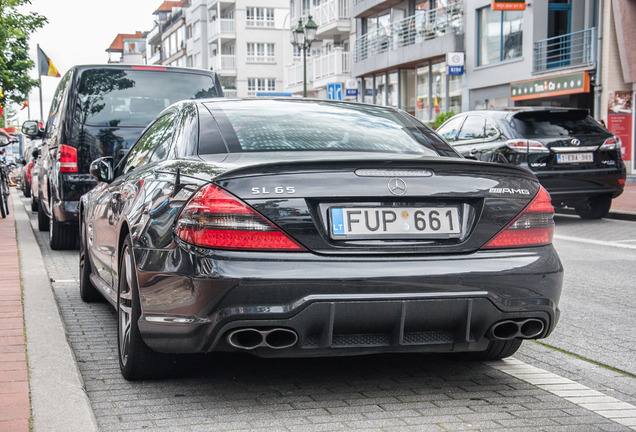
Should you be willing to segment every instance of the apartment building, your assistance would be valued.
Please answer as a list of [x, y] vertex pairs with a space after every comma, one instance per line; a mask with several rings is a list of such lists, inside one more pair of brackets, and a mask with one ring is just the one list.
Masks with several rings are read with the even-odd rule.
[[186, 65], [186, 52], [185, 17], [184, 8], [188, 1], [164, 1], [153, 14], [155, 17], [155, 23], [153, 29], [147, 34], [147, 43], [148, 45], [146, 59], [148, 64], [156, 64], [185, 67]]
[[[288, 5], [290, 18], [287, 25], [287, 42], [293, 49], [293, 55], [287, 58], [285, 72], [285, 89], [293, 95], [303, 95], [304, 73], [303, 54], [300, 48], [292, 45], [292, 33], [299, 25], [304, 26], [308, 21], [310, 16], [317, 25], [316, 40], [307, 51], [306, 69], [307, 81], [307, 96], [325, 99], [349, 99], [355, 100], [357, 96], [357, 84], [353, 77], [352, 47], [355, 36], [355, 24], [352, 13], [353, 9], [352, 0], [291, 0]], [[337, 94], [328, 94], [328, 87], [336, 83], [341, 91]]]
[[279, 94], [284, 92], [284, 84], [283, 80], [285, 60], [291, 56], [292, 48], [289, 42], [289, 0], [189, 0], [186, 11], [187, 66], [210, 69], [218, 73], [227, 96], [246, 97], [250, 96]]
[[146, 41], [145, 37], [141, 31], [138, 31], [133, 34], [118, 34], [106, 51], [109, 54], [108, 63], [142, 64], [143, 64], [145, 59]]
[[405, 110], [425, 122], [432, 121], [438, 113], [452, 110], [459, 112], [463, 106], [462, 76], [449, 74], [446, 59], [447, 53], [464, 53], [464, 2], [460, 0], [353, 0], [353, 14], [357, 22], [353, 67], [353, 75], [359, 79], [360, 95], [359, 99], [364, 102], [392, 106]]

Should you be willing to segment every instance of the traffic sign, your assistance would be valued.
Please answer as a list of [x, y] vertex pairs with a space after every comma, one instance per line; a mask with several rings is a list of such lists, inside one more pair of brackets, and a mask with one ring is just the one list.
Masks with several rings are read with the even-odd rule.
[[343, 84], [341, 83], [331, 83], [327, 84], [327, 98], [330, 100], [342, 100], [343, 98]]

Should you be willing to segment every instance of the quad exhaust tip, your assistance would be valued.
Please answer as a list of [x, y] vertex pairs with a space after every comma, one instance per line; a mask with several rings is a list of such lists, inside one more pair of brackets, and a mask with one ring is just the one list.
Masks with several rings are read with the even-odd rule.
[[531, 339], [540, 335], [544, 330], [545, 326], [542, 320], [533, 318], [517, 320], [505, 320], [494, 324], [491, 328], [490, 334], [494, 339], [503, 340], [508, 340], [516, 338], [527, 339]]
[[284, 328], [276, 328], [265, 330], [253, 328], [242, 328], [230, 332], [227, 337], [228, 343], [233, 347], [246, 350], [250, 350], [262, 347], [273, 349], [282, 349], [289, 348], [295, 345], [298, 340], [298, 336], [296, 332], [292, 330]]

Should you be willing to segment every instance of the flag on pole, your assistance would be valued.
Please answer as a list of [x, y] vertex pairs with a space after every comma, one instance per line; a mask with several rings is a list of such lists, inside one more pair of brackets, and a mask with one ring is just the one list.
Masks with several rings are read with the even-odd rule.
[[28, 107], [28, 102], [26, 99], [24, 102], [23, 100], [23, 105], [21, 109], [22, 111], [23, 109]]
[[60, 77], [61, 75], [52, 63], [48, 56], [44, 53], [42, 49], [38, 47], [39, 69], [40, 75], [56, 77]]

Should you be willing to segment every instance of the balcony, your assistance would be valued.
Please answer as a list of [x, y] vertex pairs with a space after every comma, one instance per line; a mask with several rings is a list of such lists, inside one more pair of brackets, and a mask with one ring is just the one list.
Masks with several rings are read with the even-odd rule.
[[156, 64], [160, 64], [161, 60], [161, 54], [159, 50], [158, 50], [152, 54], [147, 60], [147, 64], [151, 64], [149, 65]]
[[435, 57], [444, 55], [448, 52], [463, 50], [463, 19], [463, 0], [459, 0], [451, 3], [446, 6], [426, 11], [421, 11], [414, 15], [392, 23], [385, 28], [374, 29], [356, 40], [354, 51], [354, 76], [364, 75], [377, 69], [377, 64], [385, 64], [389, 66], [397, 66], [427, 58]]
[[321, 4], [313, 8], [312, 16], [318, 27], [317, 34], [320, 38], [327, 39], [332, 38], [337, 34], [349, 34], [351, 30], [351, 0], [329, 0], [321, 2]]
[[210, 62], [210, 66], [212, 70], [216, 72], [220, 75], [225, 76], [230, 75], [235, 76], [237, 71], [236, 68], [236, 55], [227, 55], [223, 54], [223, 55], [211, 57]]
[[221, 19], [213, 21], [209, 24], [208, 32], [210, 41], [219, 38], [236, 38], [236, 30], [235, 19], [231, 18], [221, 18]]
[[538, 41], [534, 43], [533, 73], [539, 73], [546, 72], [561, 68], [594, 68], [597, 56], [596, 51], [596, 27], [584, 30]]
[[463, 32], [463, 26], [462, 1], [452, 3], [448, 6], [430, 10], [392, 23], [386, 28], [375, 29], [356, 40], [355, 49], [355, 61], [359, 62], [368, 58], [389, 51], [394, 51], [412, 45], [420, 44], [426, 41], [444, 36], [448, 34], [454, 34]]
[[326, 87], [327, 84], [333, 82], [341, 82], [351, 78], [351, 53], [343, 51], [343, 49], [338, 47], [328, 54], [314, 58], [312, 68], [312, 76], [307, 78], [313, 81], [314, 89]]
[[[298, 62], [288, 66], [285, 69], [285, 87], [286, 91], [297, 92], [302, 91], [303, 81], [303, 66], [302, 57], [300, 57]], [[311, 85], [311, 81], [312, 65], [313, 63], [311, 58], [307, 58], [307, 74], [308, 88], [312, 88]]]

